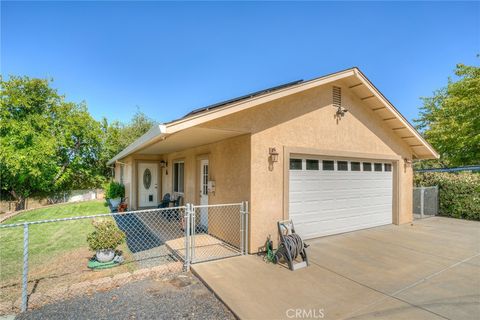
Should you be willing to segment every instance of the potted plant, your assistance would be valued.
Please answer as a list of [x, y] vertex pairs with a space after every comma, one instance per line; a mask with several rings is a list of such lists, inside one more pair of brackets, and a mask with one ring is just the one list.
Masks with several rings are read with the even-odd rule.
[[110, 220], [102, 219], [98, 219], [93, 221], [93, 225], [95, 229], [92, 233], [87, 236], [87, 241], [89, 246], [91, 250], [96, 252], [96, 260], [100, 262], [108, 262], [114, 259], [115, 255], [115, 250], [120, 244], [124, 243], [126, 238], [125, 233], [118, 228], [114, 221]]
[[125, 189], [124, 185], [118, 182], [113, 181], [109, 183], [108, 183], [105, 188], [105, 197], [109, 200], [111, 205], [113, 208], [117, 208], [118, 206], [121, 202], [125, 195]]

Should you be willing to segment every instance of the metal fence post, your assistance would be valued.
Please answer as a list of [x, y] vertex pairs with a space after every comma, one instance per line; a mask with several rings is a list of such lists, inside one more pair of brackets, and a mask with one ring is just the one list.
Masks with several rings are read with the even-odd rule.
[[244, 225], [244, 254], [247, 255], [248, 253], [248, 234], [249, 236], [248, 229], [249, 231], [248, 224], [248, 213], [249, 215], [248, 201], [244, 201], [243, 204], [245, 220]]
[[22, 300], [21, 311], [24, 312], [27, 310], [28, 304], [28, 260], [29, 232], [29, 227], [28, 223], [24, 223], [24, 232], [23, 261], [23, 266], [22, 289]]
[[190, 219], [191, 240], [190, 242], [191, 246], [190, 255], [190, 261], [191, 263], [195, 261], [195, 245], [196, 225], [196, 209], [194, 205], [192, 204], [190, 205], [191, 210]]
[[184, 267], [185, 271], [189, 271], [190, 267], [190, 244], [191, 246], [190, 237], [190, 217], [191, 215], [190, 204], [186, 204], [185, 209], [185, 213], [184, 217], [185, 221], [185, 254]]
[[241, 255], [243, 255], [245, 254], [244, 245], [244, 234], [245, 230], [244, 225], [245, 221], [244, 202], [242, 202], [240, 206], [240, 249]]
[[439, 191], [439, 186], [437, 185], [435, 186], [436, 196], [436, 208], [435, 215], [439, 215], [440, 206]]
[[421, 187], [420, 192], [420, 213], [422, 220], [424, 217], [424, 196], [425, 188], [423, 187]]

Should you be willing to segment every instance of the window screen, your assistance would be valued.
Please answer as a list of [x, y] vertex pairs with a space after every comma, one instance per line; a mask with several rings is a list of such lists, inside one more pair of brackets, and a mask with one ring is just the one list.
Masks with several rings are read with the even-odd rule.
[[360, 171], [360, 162], [351, 162], [351, 171]]
[[385, 163], [384, 166], [384, 170], [385, 172], [389, 172], [392, 171], [392, 165], [388, 163]]
[[302, 160], [300, 159], [290, 159], [290, 170], [302, 170]]
[[363, 171], [372, 171], [372, 164], [368, 162], [363, 162]]
[[174, 192], [183, 193], [184, 191], [184, 163], [182, 162], [181, 162], [174, 163], [173, 181], [174, 183]]
[[340, 171], [348, 171], [348, 162], [346, 161], [337, 161], [337, 170]]
[[382, 163], [375, 163], [374, 166], [374, 170], [377, 172], [381, 172], [382, 170]]
[[330, 160], [323, 160], [322, 163], [323, 170], [333, 171], [334, 169], [334, 161]]
[[306, 162], [306, 169], [309, 170], [319, 170], [319, 160], [309, 159], [307, 159]]

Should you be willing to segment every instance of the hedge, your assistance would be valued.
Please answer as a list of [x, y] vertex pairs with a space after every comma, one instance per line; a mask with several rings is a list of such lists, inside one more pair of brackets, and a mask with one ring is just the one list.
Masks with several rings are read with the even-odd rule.
[[414, 186], [434, 186], [438, 185], [439, 189], [439, 215], [472, 220], [480, 220], [480, 174], [467, 172], [456, 173], [436, 172], [427, 172], [423, 173], [415, 173], [414, 178]]

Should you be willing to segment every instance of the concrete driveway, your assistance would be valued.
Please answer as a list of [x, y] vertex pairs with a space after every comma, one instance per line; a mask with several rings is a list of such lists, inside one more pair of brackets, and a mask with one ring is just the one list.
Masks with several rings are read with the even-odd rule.
[[435, 217], [416, 221], [413, 225], [387, 226], [310, 240], [308, 251], [310, 267], [292, 272], [278, 265], [266, 264], [260, 257], [254, 256], [239, 257], [194, 265], [192, 269], [240, 319], [303, 319], [307, 318], [342, 319], [478, 319], [480, 315], [480, 222]]

